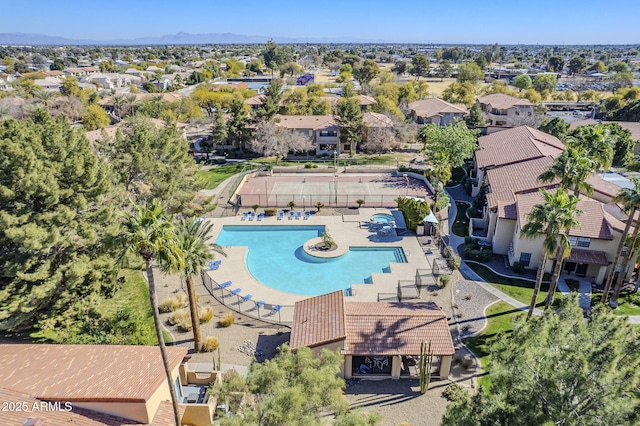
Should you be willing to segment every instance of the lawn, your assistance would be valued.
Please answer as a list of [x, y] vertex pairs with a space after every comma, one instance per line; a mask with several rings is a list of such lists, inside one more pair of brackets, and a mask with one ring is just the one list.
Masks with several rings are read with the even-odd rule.
[[478, 335], [464, 339], [465, 345], [479, 358], [483, 373], [479, 374], [478, 384], [488, 391], [491, 383], [489, 374], [490, 366], [490, 344], [492, 339], [501, 332], [508, 333], [512, 331], [512, 319], [517, 315], [525, 315], [525, 313], [517, 310], [510, 305], [504, 302], [499, 302], [490, 306], [486, 311], [487, 321], [488, 319], [487, 327]]
[[[516, 278], [503, 277], [495, 273], [485, 266], [470, 262], [466, 264], [483, 279], [494, 287], [524, 304], [530, 304], [533, 294], [534, 283], [532, 281]], [[547, 294], [549, 283], [543, 282], [536, 301], [538, 307], [543, 304]]]
[[203, 189], [214, 189], [222, 182], [228, 178], [245, 170], [245, 167], [251, 167], [244, 163], [232, 163], [219, 166], [215, 166], [208, 170], [200, 170], [196, 172], [196, 178], [199, 182], [199, 186]]
[[457, 213], [455, 221], [452, 227], [452, 231], [456, 236], [464, 237], [468, 235], [469, 220], [466, 214], [467, 209], [471, 206], [468, 203], [456, 201]]
[[[612, 311], [616, 315], [640, 315], [640, 293], [627, 292], [629, 293], [621, 293], [619, 297], [619, 303], [618, 308]], [[599, 295], [598, 302], [601, 296]]]
[[[150, 306], [148, 286], [143, 276], [144, 271], [129, 269], [123, 269], [118, 277], [123, 281], [121, 288], [110, 298], [99, 298], [93, 308], [103, 317], [99, 319], [92, 318], [92, 322], [87, 321], [82, 328], [69, 330], [74, 336], [65, 338], [63, 332], [53, 330], [41, 331], [30, 334], [32, 338], [60, 343], [87, 343], [153, 345], [157, 345], [154, 324]], [[169, 345], [172, 341], [169, 334], [163, 331], [165, 342]]]

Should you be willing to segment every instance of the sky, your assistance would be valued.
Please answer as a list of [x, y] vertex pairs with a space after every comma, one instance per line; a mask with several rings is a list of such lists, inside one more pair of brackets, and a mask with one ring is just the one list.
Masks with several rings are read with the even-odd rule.
[[12, 2], [10, 7], [3, 7], [0, 16], [0, 33], [29, 33], [78, 39], [107, 40], [167, 35], [183, 32], [194, 34], [230, 32], [235, 34], [274, 37], [308, 38], [347, 37], [394, 42], [508, 44], [640, 44], [640, 0], [579, 1], [543, 0], [523, 2], [468, 1], [365, 1], [333, 0], [317, 1], [287, 0], [265, 1], [244, 0], [240, 1], [194, 0], [177, 1], [119, 0], [99, 1], [57, 0]]

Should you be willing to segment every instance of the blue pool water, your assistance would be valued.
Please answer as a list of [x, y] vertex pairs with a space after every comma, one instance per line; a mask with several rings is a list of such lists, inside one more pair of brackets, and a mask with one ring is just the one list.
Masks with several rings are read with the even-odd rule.
[[371, 221], [377, 223], [388, 223], [394, 221], [394, 217], [393, 216], [388, 214], [379, 213], [371, 216]]
[[[325, 230], [324, 226], [224, 226], [215, 242], [222, 246], [249, 246], [245, 261], [249, 271], [255, 279], [268, 286], [288, 293], [313, 296], [327, 293], [332, 291], [348, 289], [352, 283], [371, 283], [371, 273], [390, 272], [389, 266], [390, 262], [407, 263], [406, 257], [401, 247], [372, 248], [368, 247], [351, 247], [347, 253], [336, 258], [324, 259], [309, 256], [302, 247], [305, 242], [322, 234]], [[233, 284], [242, 287], [242, 282]]]

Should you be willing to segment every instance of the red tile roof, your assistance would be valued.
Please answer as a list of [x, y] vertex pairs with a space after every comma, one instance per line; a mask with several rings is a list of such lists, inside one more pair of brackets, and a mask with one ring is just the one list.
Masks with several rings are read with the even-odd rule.
[[[577, 209], [583, 212], [578, 215], [579, 227], [572, 228], [569, 235], [579, 237], [586, 237], [594, 239], [612, 240], [613, 236], [610, 228], [605, 216], [604, 204], [592, 199], [586, 198], [581, 198], [577, 205]], [[535, 205], [543, 203], [542, 195], [538, 192], [516, 195], [518, 215], [521, 227], [528, 222], [528, 216]]]
[[606, 256], [606, 253], [602, 251], [586, 250], [584, 249], [572, 248], [570, 255], [566, 260], [568, 262], [583, 263], [587, 264], [606, 265], [609, 263]]
[[561, 154], [565, 147], [561, 141], [553, 136], [527, 126], [520, 126], [483, 136], [478, 139], [479, 148], [475, 153], [477, 167], [482, 168], [493, 167], [511, 164], [542, 157], [550, 156], [556, 158]]
[[343, 296], [343, 291], [336, 291], [327, 294], [302, 300], [295, 303], [293, 323], [290, 340], [290, 347], [293, 349], [303, 346], [312, 347], [346, 339]]
[[[0, 346], [0, 363], [4, 372], [0, 377], [0, 387], [15, 391], [29, 394], [36, 398], [48, 400], [112, 402], [145, 402], [166, 380], [165, 374], [158, 347], [145, 346], [90, 345], [10, 344]], [[187, 354], [187, 349], [183, 347], [167, 347], [171, 369], [177, 367]]]
[[401, 303], [393, 302], [345, 302], [346, 332], [347, 336], [343, 353], [354, 355], [418, 355], [420, 351], [420, 343], [425, 342], [431, 342], [431, 347], [434, 355], [453, 355], [455, 351], [445, 314], [432, 302]]
[[468, 113], [467, 106], [451, 104], [443, 100], [436, 98], [430, 98], [426, 99], [420, 100], [408, 104], [410, 110], [414, 111], [417, 116], [428, 118], [447, 113], [455, 113], [465, 115]]
[[543, 184], [538, 180], [538, 176], [552, 165], [554, 160], [551, 156], [534, 159], [487, 170], [487, 177], [491, 192], [487, 194], [488, 208], [496, 208], [499, 201], [514, 201], [513, 194], [534, 191], [539, 188], [545, 187], [548, 188], [555, 186], [560, 181], [557, 179], [547, 184]]
[[363, 114], [363, 122], [367, 128], [392, 128], [394, 124], [390, 118], [383, 114], [371, 112], [367, 112]]

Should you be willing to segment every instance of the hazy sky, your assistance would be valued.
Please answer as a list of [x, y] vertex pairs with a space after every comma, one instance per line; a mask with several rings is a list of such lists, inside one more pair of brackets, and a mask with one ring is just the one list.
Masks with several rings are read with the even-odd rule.
[[80, 39], [104, 40], [166, 35], [182, 32], [193, 33], [229, 33], [275, 37], [353, 37], [394, 41], [458, 43], [542, 44], [607, 44], [640, 43], [640, 0], [579, 1], [543, 0], [523, 2], [469, 1], [369, 1], [329, 0], [321, 1], [259, 0], [226, 1], [206, 0], [169, 1], [123, 0], [94, 1], [59, 0], [44, 2], [12, 2], [0, 12], [0, 33], [24, 32]]

